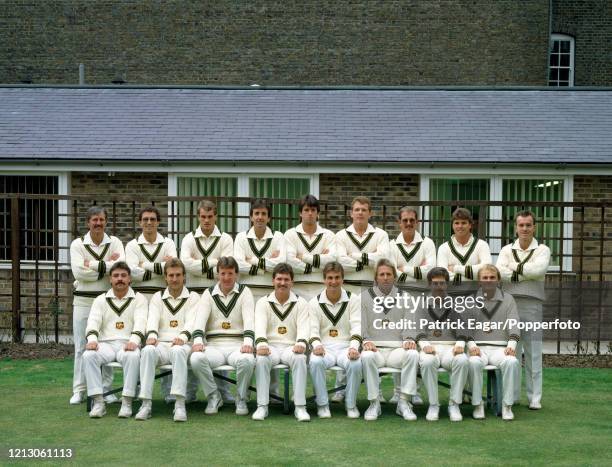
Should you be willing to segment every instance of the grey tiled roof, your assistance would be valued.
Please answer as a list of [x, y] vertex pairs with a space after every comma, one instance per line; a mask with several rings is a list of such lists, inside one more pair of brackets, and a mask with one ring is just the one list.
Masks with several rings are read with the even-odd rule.
[[606, 90], [556, 92], [539, 90], [318, 90], [103, 88], [0, 88], [0, 160], [54, 159], [75, 160], [268, 161], [399, 162], [612, 163], [612, 91]]

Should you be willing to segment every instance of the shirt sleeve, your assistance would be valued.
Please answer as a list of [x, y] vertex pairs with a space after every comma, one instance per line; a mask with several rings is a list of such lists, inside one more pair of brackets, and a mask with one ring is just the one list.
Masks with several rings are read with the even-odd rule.
[[346, 247], [344, 240], [347, 236], [345, 231], [343, 230], [336, 234], [337, 256], [338, 262], [344, 267], [345, 273], [350, 272], [354, 272], [361, 269], [361, 265], [360, 262], [350, 256]]
[[510, 269], [511, 255], [511, 245], [507, 245], [501, 249], [497, 259], [496, 266], [500, 272], [501, 277], [503, 281], [509, 282], [511, 280], [514, 270]]
[[266, 270], [270, 271], [279, 264], [286, 262], [287, 258], [287, 252], [286, 248], [284, 235], [280, 232], [275, 232], [272, 243], [270, 249], [271, 252], [279, 250], [279, 255], [274, 258], [269, 257], [265, 259], [265, 264]]
[[268, 318], [268, 312], [267, 297], [261, 297], [257, 302], [255, 308], [255, 344], [257, 349], [262, 348], [267, 348], [268, 346], [267, 334]]
[[243, 345], [253, 346], [255, 338], [255, 308], [254, 299], [251, 290], [246, 286], [242, 293], [242, 313], [244, 333], [243, 341]]
[[540, 245], [534, 253], [534, 256], [531, 260], [524, 264], [519, 272], [519, 280], [528, 280], [543, 279], [547, 271], [550, 264], [551, 254], [550, 249], [544, 245]]
[[163, 305], [160, 292], [156, 292], [151, 299], [149, 305], [149, 311], [147, 321], [146, 330], [146, 334], [147, 338], [151, 337], [158, 338], [159, 327], [159, 323], [162, 309]]
[[79, 281], [86, 282], [94, 282], [100, 279], [101, 272], [96, 269], [95, 270], [90, 267], [85, 267], [84, 263], [85, 259], [82, 253], [81, 247], [81, 243], [78, 239], [73, 241], [70, 248], [71, 268], [74, 278]]
[[385, 259], [389, 257], [389, 240], [387, 232], [380, 229], [377, 229], [375, 237], [377, 241], [376, 248], [373, 252], [367, 254], [369, 264], [373, 266], [381, 259]]
[[105, 301], [105, 297], [106, 296], [102, 295], [97, 297], [94, 301], [92, 306], [90, 312], [87, 322], [86, 330], [86, 334], [87, 342], [97, 342], [101, 331], [101, 326], [104, 313]]
[[212, 298], [208, 289], [207, 288], [202, 295], [196, 307], [197, 309], [196, 316], [194, 320], [194, 330], [192, 334], [193, 342], [195, 344], [203, 344], [205, 340], [206, 325], [210, 315], [212, 307]]
[[126, 262], [130, 268], [131, 274], [132, 279], [139, 282], [143, 280], [145, 273], [145, 269], [139, 266], [140, 259], [138, 250], [139, 248], [136, 240], [131, 240], [126, 246], [125, 250]]
[[180, 259], [184, 264], [187, 271], [191, 274], [197, 276], [201, 276], [205, 274], [202, 270], [203, 269], [202, 264], [203, 264], [201, 259], [195, 259], [194, 254], [196, 247], [195, 242], [196, 240], [192, 233], [190, 233], [184, 237], [181, 244], [180, 255]]

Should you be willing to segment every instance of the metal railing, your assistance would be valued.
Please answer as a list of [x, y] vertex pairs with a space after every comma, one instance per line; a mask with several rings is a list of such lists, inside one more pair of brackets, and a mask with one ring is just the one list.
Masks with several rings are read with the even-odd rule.
[[[75, 195], [71, 196], [10, 194], [5, 196], [4, 209], [0, 211], [0, 239], [6, 239], [0, 247], [0, 266], [5, 265], [0, 271], [4, 287], [0, 288], [0, 333], [16, 342], [21, 341], [25, 334], [32, 335], [35, 342], [60, 341], [60, 336], [71, 334], [72, 280], [69, 261], [69, 249], [72, 239], [87, 232], [85, 212], [92, 205], [105, 206], [109, 213], [107, 232], [122, 239], [125, 243], [139, 234], [137, 214], [144, 206], [155, 205], [162, 213], [161, 231], [173, 238], [179, 247], [181, 237], [197, 226], [196, 206], [201, 197], [160, 197]], [[561, 215], [554, 219], [538, 219], [538, 228], [544, 235], [536, 235], [538, 241], [553, 246], [553, 266], [547, 276], [546, 284], [548, 296], [544, 309], [545, 318], [568, 318], [588, 321], [590, 331], [586, 334], [557, 332], [554, 337], [557, 353], [562, 352], [562, 342], [578, 353], [593, 350], [597, 353], [609, 351], [605, 346], [610, 337], [612, 310], [608, 302], [611, 296], [609, 284], [612, 278], [612, 206], [608, 203], [499, 202], [472, 200], [455, 201], [411, 201], [406, 203], [421, 208], [421, 231], [428, 233], [437, 246], [448, 239], [450, 219], [436, 216], [437, 209], [450, 206], [480, 207], [475, 233], [491, 245], [494, 258], [502, 246], [513, 241], [513, 213], [520, 209], [530, 209], [536, 212], [547, 207], [559, 208]], [[336, 232], [350, 223], [350, 207], [342, 201], [322, 200], [320, 224]], [[232, 203], [231, 215], [226, 215], [235, 231], [227, 231], [233, 236], [248, 224], [248, 206], [254, 199], [241, 197], [206, 197], [217, 203]], [[375, 208], [372, 223], [388, 231], [391, 239], [398, 234], [397, 214], [401, 204], [389, 203]], [[276, 228], [287, 228], [298, 223], [297, 209], [298, 200], [288, 199], [267, 200], [273, 205], [292, 208], [283, 210], [291, 214], [273, 219]], [[58, 203], [54, 220], [45, 222], [41, 209], [51, 200]], [[29, 217], [25, 223], [23, 204], [30, 201]]]

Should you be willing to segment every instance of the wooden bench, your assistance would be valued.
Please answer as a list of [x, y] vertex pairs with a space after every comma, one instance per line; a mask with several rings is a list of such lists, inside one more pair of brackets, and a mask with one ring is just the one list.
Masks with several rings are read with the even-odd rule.
[[[502, 388], [500, 371], [496, 366], [488, 365], [484, 369], [487, 377], [486, 382], [486, 397], [487, 407], [492, 410], [497, 416], [501, 416], [502, 404]], [[287, 414], [290, 413], [290, 371], [288, 366], [283, 364], [278, 364], [273, 367], [274, 370], [280, 370], [283, 374], [283, 395], [280, 396], [270, 392], [270, 398], [283, 404], [283, 412]], [[236, 384], [236, 380], [222, 374], [219, 372], [232, 371], [236, 369], [229, 365], [223, 365], [213, 369], [213, 375], [217, 378], [228, 382], [232, 384]], [[172, 373], [170, 364], [157, 367], [159, 371], [154, 378], [159, 379]], [[379, 375], [401, 373], [400, 369], [389, 367], [383, 367], [379, 369]], [[104, 393], [103, 396], [120, 393], [123, 388], [116, 388]], [[328, 390], [328, 393], [332, 394], [338, 391], [345, 389], [346, 385], [342, 385]], [[122, 368], [120, 363], [116, 362], [112, 362], [106, 365], [112, 368]], [[91, 397], [87, 397], [87, 411], [90, 412], [93, 401]], [[338, 366], [334, 366], [328, 369], [336, 372], [345, 370]], [[450, 385], [442, 381], [438, 381], [438, 384], [449, 389]], [[445, 369], [439, 368], [438, 373], [447, 373]], [[249, 385], [249, 390], [256, 392], [256, 388]], [[306, 401], [313, 401], [316, 396], [311, 396]], [[472, 394], [465, 390], [463, 393], [469, 397]]]

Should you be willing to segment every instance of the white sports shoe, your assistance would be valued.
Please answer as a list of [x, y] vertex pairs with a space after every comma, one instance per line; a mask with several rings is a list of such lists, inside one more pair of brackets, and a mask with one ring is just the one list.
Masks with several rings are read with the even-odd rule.
[[381, 410], [380, 403], [379, 399], [375, 399], [377, 400], [370, 401], [370, 404], [368, 408], [364, 414], [364, 419], [367, 421], [375, 421], [381, 414]]
[[106, 413], [106, 408], [103, 399], [101, 400], [94, 401], [94, 404], [91, 411], [90, 410], [89, 416], [92, 418], [99, 418], [103, 417]]
[[407, 401], [401, 398], [397, 405], [396, 410], [397, 414], [403, 417], [403, 419], [409, 421], [413, 421], [417, 420], [417, 416], [412, 409], [412, 405]]
[[381, 403], [385, 403], [387, 402], [384, 396], [383, 397], [382, 389], [379, 390], [378, 401]]
[[263, 421], [268, 415], [268, 406], [266, 405], [262, 405], [257, 407], [256, 411], [252, 414], [252, 419], [258, 421]]
[[119, 396], [118, 398], [116, 394], [111, 394], [104, 397], [104, 399], [105, 403], [110, 404], [117, 403], [120, 401]]
[[479, 420], [485, 419], [485, 407], [484, 402], [482, 402], [478, 405], [474, 406], [473, 414], [473, 418]]
[[295, 409], [294, 414], [296, 418], [299, 422], [305, 422], [310, 421], [310, 417], [307, 411], [305, 406], [296, 406]]
[[152, 405], [143, 403], [140, 408], [135, 417], [135, 420], [138, 420], [143, 421], [149, 419], [152, 415], [152, 411], [151, 406]]
[[347, 414], [347, 417], [352, 419], [356, 419], [360, 417], [360, 413], [357, 407], [349, 408], [347, 406], [346, 410]]
[[541, 403], [538, 401], [531, 401], [528, 408], [531, 410], [540, 410], [542, 407]]
[[175, 405], [174, 411], [174, 415], [173, 420], [176, 422], [183, 422], [187, 421], [187, 418], [186, 409], [183, 405], [178, 407]]
[[428, 411], [426, 415], [426, 420], [429, 421], [438, 421], [439, 419], [439, 405], [430, 405], [428, 409]]
[[506, 421], [509, 421], [514, 419], [514, 415], [512, 411], [512, 406], [510, 405], [502, 404], [502, 419]]
[[83, 391], [77, 391], [76, 393], [75, 391], [69, 401], [70, 405], [77, 405], [84, 402], [86, 399], [86, 393]]
[[122, 397], [122, 405], [118, 415], [119, 418], [130, 418], [132, 415], [132, 402], [131, 397], [129, 401], [124, 397], [123, 399]]
[[394, 390], [393, 396], [389, 399], [389, 403], [393, 404], [397, 404], [399, 402], [400, 398], [400, 392], [399, 392], [396, 390]]
[[344, 400], [345, 396], [345, 392], [343, 391], [338, 391], [334, 393], [331, 398], [331, 401], [337, 403], [342, 403]]
[[247, 402], [245, 400], [241, 399], [237, 399], [235, 403], [236, 408], [235, 411], [236, 415], [248, 415], [249, 411], [248, 410]]
[[418, 406], [425, 404], [420, 394], [416, 394], [412, 396], [412, 404]]
[[460, 409], [458, 405], [454, 403], [449, 403], [448, 409], [449, 417], [451, 422], [457, 422], [462, 421], [462, 415], [460, 411]]
[[208, 401], [207, 406], [204, 413], [211, 415], [212, 414], [217, 414], [219, 409], [223, 404], [223, 400], [218, 390], [208, 396]]
[[331, 418], [331, 414], [330, 412], [329, 405], [324, 405], [326, 406], [319, 406], [317, 410], [317, 414], [318, 418]]

